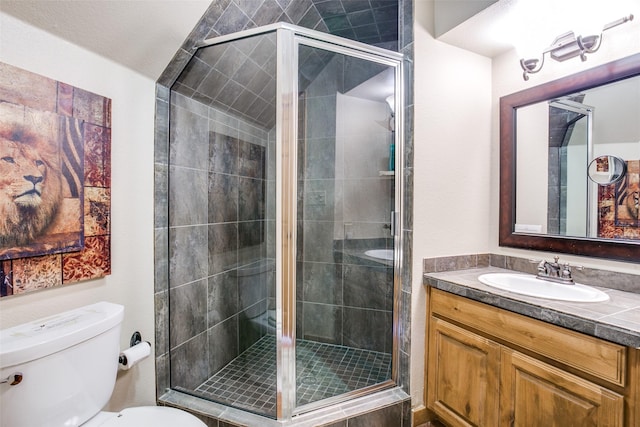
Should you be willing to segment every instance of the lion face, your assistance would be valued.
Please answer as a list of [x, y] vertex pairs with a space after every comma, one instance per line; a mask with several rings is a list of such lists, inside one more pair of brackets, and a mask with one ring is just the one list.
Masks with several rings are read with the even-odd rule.
[[54, 219], [62, 199], [61, 175], [57, 162], [57, 156], [51, 152], [51, 147], [47, 148], [44, 141], [33, 135], [13, 129], [13, 132], [0, 132], [0, 247], [22, 246], [29, 243], [44, 232]]
[[34, 150], [26, 146], [20, 147], [17, 143], [9, 141], [5, 141], [0, 146], [0, 172], [2, 176], [9, 179], [3, 179], [5, 194], [12, 199], [17, 206], [27, 208], [37, 208], [42, 202], [42, 194], [44, 179], [46, 172], [46, 167], [44, 162]]

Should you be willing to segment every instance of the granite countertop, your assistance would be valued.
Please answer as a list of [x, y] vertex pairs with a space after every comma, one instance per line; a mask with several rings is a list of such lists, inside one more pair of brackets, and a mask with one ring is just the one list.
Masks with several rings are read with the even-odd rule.
[[518, 273], [513, 271], [495, 267], [487, 267], [425, 274], [424, 283], [429, 286], [461, 296], [569, 329], [629, 347], [640, 348], [640, 294], [593, 286], [607, 293], [610, 297], [609, 301], [596, 303], [584, 303], [549, 300], [517, 294], [490, 287], [480, 282], [477, 276], [487, 273]]

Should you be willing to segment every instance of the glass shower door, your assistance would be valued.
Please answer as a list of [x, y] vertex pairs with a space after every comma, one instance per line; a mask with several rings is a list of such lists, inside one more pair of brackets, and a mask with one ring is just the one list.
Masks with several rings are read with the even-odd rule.
[[400, 273], [401, 221], [401, 184], [402, 145], [393, 145], [403, 138], [394, 106], [403, 104], [399, 93], [402, 55], [285, 24], [219, 37], [200, 46], [171, 88], [169, 111], [170, 122], [168, 175], [168, 352], [171, 389], [234, 408], [279, 420], [393, 385], [395, 344]]
[[199, 48], [171, 88], [171, 115], [169, 185], [168, 191], [170, 232], [169, 311], [170, 379], [172, 388], [226, 405], [274, 418], [276, 414], [275, 263], [275, 162], [276, 34], [272, 31], [247, 37], [234, 39]]
[[394, 276], [394, 241], [392, 219], [395, 209], [394, 97], [396, 85], [396, 68], [369, 57], [303, 40], [298, 43], [297, 108], [297, 178], [296, 225], [297, 233], [295, 290], [296, 332], [295, 365], [296, 386], [295, 403], [297, 413], [316, 406], [316, 402], [347, 394], [355, 394], [390, 381], [392, 376]]

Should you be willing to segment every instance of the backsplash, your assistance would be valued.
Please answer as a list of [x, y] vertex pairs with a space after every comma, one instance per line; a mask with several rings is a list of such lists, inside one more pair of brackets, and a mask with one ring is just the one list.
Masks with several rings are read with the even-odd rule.
[[[534, 262], [527, 258], [521, 258], [509, 256], [492, 254], [472, 254], [458, 256], [427, 258], [423, 259], [423, 273], [441, 272], [486, 267], [497, 267], [521, 272], [529, 274], [537, 274], [538, 259]], [[640, 276], [632, 274], [622, 273], [613, 271], [589, 268], [584, 267], [581, 271], [577, 269], [572, 270], [574, 280], [579, 283], [587, 285], [596, 286], [636, 293], [640, 293]]]

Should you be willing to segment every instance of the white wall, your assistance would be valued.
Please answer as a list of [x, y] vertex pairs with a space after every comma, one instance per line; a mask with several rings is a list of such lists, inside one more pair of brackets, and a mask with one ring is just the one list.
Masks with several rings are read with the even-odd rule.
[[421, 260], [432, 257], [481, 253], [488, 252], [488, 231], [490, 208], [489, 201], [491, 133], [491, 62], [488, 58], [439, 42], [433, 38], [431, 1], [417, 0], [415, 4], [414, 38], [415, 42], [414, 86], [415, 90], [414, 163], [413, 262], [411, 356], [411, 393], [414, 407], [423, 403], [425, 318], [425, 291], [422, 282], [423, 269]]
[[477, 14], [498, 0], [456, 0], [455, 2], [448, 0], [435, 0], [434, 5], [434, 16], [438, 16], [434, 26], [435, 30], [432, 34], [438, 37], [473, 16]]
[[[85, 50], [28, 25], [6, 14], [0, 13], [0, 61], [95, 93], [112, 99], [112, 204], [111, 208], [112, 256], [112, 275], [105, 278], [22, 295], [2, 298], [0, 302], [0, 328], [5, 328], [69, 309], [104, 300], [125, 305], [125, 315], [122, 329], [121, 348], [127, 347], [131, 333], [138, 329], [145, 340], [154, 341], [153, 266], [153, 176], [154, 98], [156, 85], [152, 80]], [[143, 361], [131, 370], [119, 374], [116, 389], [107, 409], [117, 410], [125, 406], [155, 403], [155, 378], [153, 356]]]
[[[422, 282], [422, 258], [488, 252], [526, 258], [537, 257], [549, 258], [552, 254], [498, 247], [499, 169], [499, 97], [635, 53], [640, 52], [640, 20], [636, 19], [606, 34], [602, 49], [583, 63], [578, 59], [560, 63], [549, 61], [540, 73], [532, 76], [528, 82], [523, 81], [519, 58], [513, 50], [491, 59], [441, 43], [433, 38], [432, 0], [416, 0], [414, 13], [415, 63], [414, 77], [415, 95], [414, 161], [415, 165], [414, 180], [413, 280], [411, 368], [411, 392], [414, 408], [423, 403], [424, 372], [425, 294]], [[640, 265], [592, 258], [565, 256], [566, 261], [590, 267], [640, 274]], [[632, 0], [640, 6], [640, 0]]]
[[[548, 201], [548, 174], [541, 174], [540, 171], [547, 171], [549, 150], [547, 145], [538, 142], [549, 140], [549, 128], [548, 124], [549, 116], [547, 103], [537, 103], [518, 110], [518, 125], [516, 138], [520, 143], [516, 155], [518, 167], [517, 172], [517, 194], [527, 196], [516, 198], [516, 224], [541, 226], [542, 233], [547, 233]], [[524, 176], [530, 179], [520, 179]], [[541, 123], [548, 123], [542, 126]]]
[[384, 103], [338, 93], [336, 97], [336, 166], [335, 171], [336, 175], [335, 190], [337, 195], [341, 191], [344, 195], [341, 203], [335, 203], [334, 239], [345, 239], [349, 233], [351, 238], [362, 239], [381, 238], [389, 236], [389, 231], [382, 226], [390, 221], [391, 199], [391, 178], [379, 176], [379, 171], [387, 170], [391, 139], [391, 132], [379, 123], [386, 124], [390, 118], [389, 107]]
[[[530, 76], [530, 80], [525, 82], [522, 78], [522, 70], [519, 63], [519, 58], [514, 49], [492, 59], [492, 130], [491, 142], [492, 150], [490, 163], [491, 179], [490, 187], [491, 207], [489, 235], [489, 249], [493, 253], [529, 258], [551, 258], [554, 254], [547, 252], [538, 252], [502, 247], [498, 247], [499, 177], [499, 97], [522, 90], [640, 52], [640, 20], [636, 17], [640, 9], [640, 0], [633, 0], [635, 19], [605, 33], [603, 43], [599, 51], [589, 56], [587, 61], [583, 62], [576, 58], [562, 62], [548, 60], [540, 72]], [[562, 259], [574, 264], [636, 274], [640, 274], [640, 265], [631, 263], [617, 262], [595, 258], [561, 255]]]

